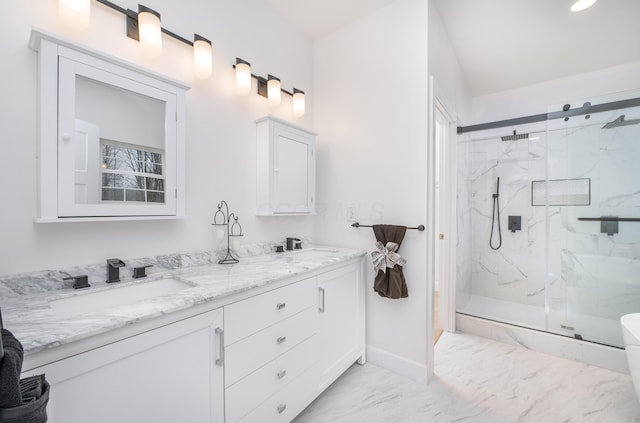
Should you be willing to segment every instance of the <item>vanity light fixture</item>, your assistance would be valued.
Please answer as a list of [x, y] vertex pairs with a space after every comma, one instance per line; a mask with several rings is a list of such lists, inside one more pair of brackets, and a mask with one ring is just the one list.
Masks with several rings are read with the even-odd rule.
[[237, 95], [242, 96], [248, 95], [250, 93], [252, 85], [252, 79], [250, 63], [239, 58], [236, 58], [235, 72], [236, 80], [236, 91]]
[[280, 79], [274, 76], [269, 74], [267, 80], [267, 94], [268, 102], [269, 106], [274, 107], [278, 106], [281, 102], [281, 83]]
[[155, 58], [160, 56], [162, 52], [162, 39], [161, 35], [162, 31], [160, 13], [143, 5], [138, 5], [139, 11], [137, 18], [138, 26], [138, 34], [143, 56], [147, 58]]
[[59, 0], [59, 14], [65, 26], [78, 31], [88, 28], [90, 23], [90, 0]]
[[194, 34], [193, 50], [194, 58], [194, 72], [196, 76], [201, 79], [206, 79], [212, 74], [212, 45], [211, 41], [197, 34]]
[[242, 59], [236, 57], [236, 63], [234, 66], [236, 77], [236, 93], [240, 96], [245, 96], [251, 91], [252, 85], [252, 78], [257, 79], [257, 91], [258, 95], [268, 98], [268, 105], [274, 107], [280, 105], [282, 92], [292, 97], [292, 109], [294, 117], [299, 118], [305, 114], [305, 93], [301, 90], [295, 88], [290, 92], [282, 88], [280, 79], [270, 74], [267, 78], [251, 73], [251, 68], [250, 63]]
[[586, 9], [592, 6], [596, 3], [597, 0], [577, 0], [571, 7], [571, 11], [574, 12], [578, 12]]
[[[188, 40], [161, 26], [161, 17], [160, 13], [146, 6], [138, 5], [138, 12], [123, 8], [108, 0], [97, 0], [95, 1], [126, 16], [126, 35], [131, 38], [140, 41], [143, 56], [147, 58], [158, 57], [162, 52], [162, 34], [167, 35], [194, 48], [194, 72], [197, 78], [208, 78], [212, 72], [212, 54], [211, 41], [195, 33], [193, 41]], [[90, 23], [90, 0], [59, 0], [59, 14], [65, 25], [74, 29], [86, 29]]]
[[293, 91], [293, 101], [292, 99], [293, 115], [297, 118], [303, 116], [305, 112], [305, 95], [303, 91], [294, 88]]

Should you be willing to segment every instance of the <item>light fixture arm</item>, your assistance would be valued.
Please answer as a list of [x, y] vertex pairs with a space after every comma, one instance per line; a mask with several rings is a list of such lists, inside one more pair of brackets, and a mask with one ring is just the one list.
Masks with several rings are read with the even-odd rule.
[[[257, 80], [258, 84], [258, 94], [264, 97], [267, 97], [267, 85], [268, 79], [258, 75], [251, 73], [252, 78]], [[294, 88], [293, 92], [288, 91], [281, 87], [281, 92], [282, 92], [292, 97], [294, 93], [298, 90]], [[236, 59], [241, 61], [243, 63], [249, 63], [241, 59]], [[235, 70], [236, 66], [234, 63], [233, 67]]]
[[[124, 15], [127, 20], [127, 36], [136, 40], [139, 40], [138, 31], [138, 13], [132, 10], [123, 8], [108, 0], [94, 0]], [[161, 26], [161, 32], [183, 43], [193, 47], [193, 42]], [[210, 42], [209, 40], [196, 34], [196, 41], [198, 38]]]

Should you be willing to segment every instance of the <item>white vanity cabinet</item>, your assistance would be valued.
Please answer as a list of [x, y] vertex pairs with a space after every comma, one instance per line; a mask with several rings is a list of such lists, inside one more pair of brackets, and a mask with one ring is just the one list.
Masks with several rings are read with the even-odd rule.
[[307, 406], [317, 395], [317, 363], [319, 359], [317, 339], [317, 280], [312, 277], [227, 306], [224, 311], [227, 324], [225, 340], [225, 422], [288, 422]]
[[224, 307], [225, 333], [225, 423], [256, 422], [262, 423], [289, 422], [356, 361], [364, 364], [364, 296], [362, 280], [362, 260], [349, 264]]
[[138, 422], [171, 423], [179, 422], [202, 423], [223, 422], [224, 388], [221, 349], [222, 310], [218, 309], [183, 320], [31, 370], [29, 374], [45, 373], [51, 387], [48, 415], [50, 423], [88, 423]]
[[272, 117], [266, 117], [256, 121], [257, 139], [257, 214], [266, 216], [311, 214], [315, 213], [315, 139], [317, 134], [291, 124], [285, 121]]
[[360, 262], [318, 275], [319, 302], [318, 307], [319, 325], [318, 334], [320, 349], [320, 379], [319, 392], [323, 391], [357, 360], [362, 365], [365, 360], [365, 309], [362, 272], [362, 266]]

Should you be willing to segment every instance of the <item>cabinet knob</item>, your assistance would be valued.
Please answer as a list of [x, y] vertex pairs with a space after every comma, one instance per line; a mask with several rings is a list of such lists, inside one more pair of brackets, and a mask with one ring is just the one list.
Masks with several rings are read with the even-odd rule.
[[72, 138], [70, 133], [65, 132], [61, 134], [61, 140], [67, 142], [71, 140], [71, 138]]
[[286, 340], [286, 336], [282, 336], [277, 338], [277, 343], [280, 344], [284, 343]]
[[280, 415], [281, 414], [285, 411], [287, 406], [285, 405], [287, 404], [283, 403], [277, 406], [277, 411]]
[[285, 377], [287, 373], [286, 370], [280, 370], [279, 372], [278, 370], [277, 377], [279, 379], [281, 379]]
[[285, 308], [286, 307], [286, 303], [278, 303], [276, 306], [277, 310], [281, 310]]

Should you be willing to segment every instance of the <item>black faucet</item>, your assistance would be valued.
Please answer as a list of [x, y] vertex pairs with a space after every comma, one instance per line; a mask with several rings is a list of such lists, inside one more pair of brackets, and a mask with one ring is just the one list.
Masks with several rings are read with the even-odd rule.
[[125, 264], [122, 260], [115, 258], [111, 259], [107, 259], [107, 283], [112, 283], [120, 281], [119, 276], [119, 268], [125, 266]]
[[81, 275], [79, 276], [64, 277], [63, 280], [73, 280], [74, 282], [73, 286], [71, 286], [75, 289], [78, 289], [90, 287], [90, 285], [88, 282], [88, 276], [86, 275]]
[[287, 237], [286, 240], [286, 250], [289, 251], [293, 250], [294, 248], [297, 249], [301, 249], [301, 245], [302, 241], [300, 239]]

